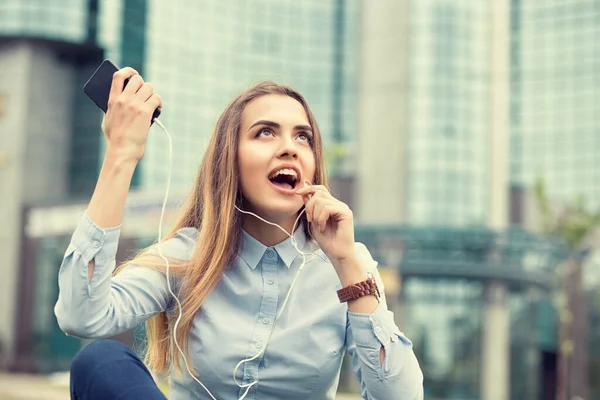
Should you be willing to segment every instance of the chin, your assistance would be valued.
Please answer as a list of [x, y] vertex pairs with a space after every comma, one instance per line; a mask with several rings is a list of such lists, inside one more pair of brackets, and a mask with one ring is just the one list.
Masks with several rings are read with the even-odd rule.
[[258, 208], [268, 219], [268, 220], [273, 222], [278, 221], [283, 221], [288, 219], [297, 215], [304, 204], [300, 201], [275, 201], [271, 200], [264, 203]]

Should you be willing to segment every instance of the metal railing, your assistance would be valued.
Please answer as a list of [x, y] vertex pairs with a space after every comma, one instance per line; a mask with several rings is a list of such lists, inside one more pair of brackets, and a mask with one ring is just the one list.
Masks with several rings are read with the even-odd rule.
[[395, 269], [405, 278], [413, 276], [430, 277], [465, 278], [479, 280], [501, 280], [514, 287], [534, 285], [548, 290], [554, 281], [555, 269], [564, 256], [564, 249], [559, 242], [516, 228], [511, 228], [505, 231], [499, 232], [483, 227], [455, 228], [443, 227], [372, 226], [360, 225], [356, 227], [356, 240], [365, 244], [379, 263]]

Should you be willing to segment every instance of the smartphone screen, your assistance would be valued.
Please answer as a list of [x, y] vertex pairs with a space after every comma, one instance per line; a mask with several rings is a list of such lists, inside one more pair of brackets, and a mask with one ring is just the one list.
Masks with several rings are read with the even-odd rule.
[[119, 70], [119, 68], [109, 60], [104, 60], [84, 86], [83, 90], [102, 111], [106, 113], [108, 106], [108, 101], [112, 82], [113, 74]]

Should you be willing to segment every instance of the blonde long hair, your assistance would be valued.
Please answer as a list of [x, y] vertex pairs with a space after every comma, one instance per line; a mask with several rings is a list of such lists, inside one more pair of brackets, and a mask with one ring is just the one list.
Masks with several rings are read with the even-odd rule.
[[[242, 92], [226, 107], [217, 122], [191, 192], [182, 208], [180, 217], [173, 228], [162, 240], [171, 239], [180, 228], [193, 227], [200, 231], [195, 251], [189, 261], [178, 261], [169, 272], [181, 277], [186, 285], [181, 285], [178, 296], [181, 300], [182, 316], [178, 327], [176, 339], [189, 361], [188, 339], [194, 317], [206, 298], [219, 282], [229, 262], [233, 260], [240, 246], [242, 236], [243, 220], [240, 212], [234, 209], [234, 205], [242, 206], [243, 197], [240, 189], [237, 156], [239, 134], [243, 110], [248, 103], [258, 97], [271, 94], [284, 95], [296, 99], [303, 107], [314, 133], [313, 150], [316, 163], [314, 184], [327, 185], [323, 156], [323, 148], [321, 136], [317, 123], [305, 99], [300, 93], [289, 87], [266, 81], [258, 84]], [[145, 360], [150, 369], [159, 374], [168, 372], [169, 368], [174, 368], [177, 373], [181, 374], [181, 364], [176, 347], [172, 355], [173, 345], [170, 334], [168, 313], [164, 311], [146, 321], [147, 346]], [[165, 266], [151, 257], [152, 245], [118, 268], [115, 275], [129, 264], [142, 264], [164, 271]], [[305, 215], [301, 218], [307, 237], [311, 238]]]

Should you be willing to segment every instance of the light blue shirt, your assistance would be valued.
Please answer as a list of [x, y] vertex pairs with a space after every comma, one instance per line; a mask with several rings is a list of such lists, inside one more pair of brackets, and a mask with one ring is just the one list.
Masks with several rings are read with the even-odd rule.
[[[274, 330], [273, 324], [302, 260], [289, 239], [273, 247], [266, 247], [245, 232], [241, 248], [236, 258], [228, 267], [218, 285], [206, 299], [194, 320], [189, 340], [190, 356], [201, 381], [218, 400], [238, 399], [244, 393], [233, 381], [233, 371], [239, 360], [254, 357], [263, 347], [273, 329], [272, 336], [265, 351], [257, 359], [243, 364], [237, 372], [238, 383], [258, 382], [250, 390], [246, 398], [253, 400], [280, 400], [335, 399], [343, 356], [346, 350], [351, 356], [354, 373], [360, 382], [363, 399], [415, 400], [423, 397], [423, 377], [410, 342], [394, 323], [393, 314], [388, 310], [377, 265], [364, 245], [356, 243], [357, 252], [366, 270], [373, 273], [382, 292], [379, 307], [370, 315], [349, 312], [347, 305], [339, 302], [336, 292], [342, 286], [330, 262], [314, 241], [308, 241], [301, 227], [295, 232], [298, 248], [315, 255], [300, 273], [285, 309]], [[113, 277], [120, 228], [100, 229], [84, 214], [72, 237], [59, 272], [60, 295], [54, 310], [60, 327], [67, 334], [83, 338], [105, 338], [133, 328], [160, 311], [178, 312], [177, 304], [168, 291], [165, 274], [148, 267], [132, 264]], [[195, 228], [183, 228], [171, 239], [160, 245], [163, 255], [178, 259], [190, 259], [199, 235]], [[209, 399], [208, 393], [184, 371], [182, 377], [171, 374], [171, 398], [175, 400]], [[93, 276], [88, 285], [88, 264], [94, 258], [95, 264]], [[380, 367], [380, 346], [385, 348], [384, 364]], [[177, 287], [177, 278], [170, 277], [173, 288]]]

